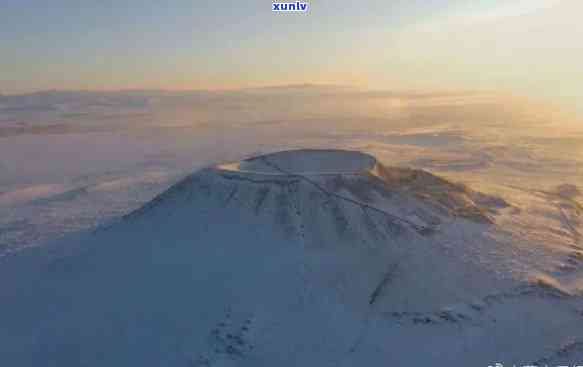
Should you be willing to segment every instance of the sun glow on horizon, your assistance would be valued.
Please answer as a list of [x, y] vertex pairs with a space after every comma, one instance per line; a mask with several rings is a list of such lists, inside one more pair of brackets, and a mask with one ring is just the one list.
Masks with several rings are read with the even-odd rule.
[[[580, 17], [583, 12], [583, 2], [576, 0], [527, 0], [483, 1], [480, 5], [444, 0], [424, 4], [391, 4], [375, 0], [365, 5], [356, 5], [343, 0], [329, 4], [313, 4], [308, 13], [301, 15], [275, 15], [258, 2], [234, 6], [229, 14], [214, 6], [185, 8], [171, 1], [162, 12], [155, 8], [136, 8], [127, 14], [101, 9], [74, 9], [58, 5], [65, 0], [56, 0], [55, 5], [42, 14], [36, 8], [24, 9], [17, 3], [5, 8], [0, 18], [10, 32], [2, 34], [0, 69], [0, 93], [23, 93], [38, 90], [60, 89], [73, 90], [162, 89], [169, 90], [218, 90], [307, 83], [314, 84], [355, 85], [367, 89], [398, 90], [475, 90], [514, 93], [561, 103], [583, 111], [583, 85], [577, 76], [583, 75], [583, 49], [578, 42], [583, 36]], [[31, 21], [41, 16], [56, 24], [46, 31]], [[57, 20], [71, 21], [70, 27], [59, 27]]]

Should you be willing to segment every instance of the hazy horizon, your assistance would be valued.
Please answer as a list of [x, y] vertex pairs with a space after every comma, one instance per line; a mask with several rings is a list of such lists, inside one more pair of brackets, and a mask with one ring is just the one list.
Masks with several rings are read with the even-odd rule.
[[139, 3], [133, 0], [95, 4], [59, 0], [43, 5], [25, 1], [7, 0], [0, 15], [3, 31], [0, 35], [0, 93], [13, 95], [52, 90], [114, 91], [119, 90], [229, 90], [270, 86], [307, 84], [344, 85], [373, 90], [424, 91], [463, 90], [509, 93], [544, 100], [581, 111], [580, 99], [583, 95], [583, 86], [575, 76], [583, 74], [583, 50], [575, 44], [583, 35], [578, 23], [583, 4], [575, 0], [506, 0], [500, 1], [436, 0], [431, 2], [373, 1], [357, 4], [345, 0], [309, 2], [309, 11], [301, 14], [272, 13], [269, 1], [202, 3], [194, 4], [180, 0], [173, 0], [162, 6], [153, 2]]

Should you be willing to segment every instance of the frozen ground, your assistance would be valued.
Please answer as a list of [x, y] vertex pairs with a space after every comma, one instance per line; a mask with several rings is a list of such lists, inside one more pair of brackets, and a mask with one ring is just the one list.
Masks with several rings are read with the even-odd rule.
[[[96, 366], [159, 365], [185, 366], [360, 365], [493, 365], [497, 362], [538, 365], [583, 362], [583, 289], [582, 130], [567, 115], [513, 98], [472, 94], [397, 94], [305, 86], [224, 93], [47, 94], [22, 97], [0, 97], [0, 246], [0, 287], [3, 297], [0, 315], [0, 355], [12, 365]], [[279, 153], [245, 161], [243, 157], [301, 147], [303, 153]], [[219, 161], [217, 167], [197, 171]]]
[[372, 153], [384, 162], [421, 168], [475, 185], [485, 190], [550, 190], [559, 185], [581, 183], [583, 154], [583, 131], [568, 116], [560, 115], [545, 107], [506, 97], [472, 94], [406, 94], [357, 91], [345, 88], [304, 86], [293, 88], [268, 88], [225, 93], [163, 93], [159, 92], [123, 93], [49, 93], [0, 98], [0, 255], [39, 244], [68, 232], [91, 227], [138, 207], [194, 169], [216, 162], [235, 160], [261, 152], [303, 147], [355, 149]]

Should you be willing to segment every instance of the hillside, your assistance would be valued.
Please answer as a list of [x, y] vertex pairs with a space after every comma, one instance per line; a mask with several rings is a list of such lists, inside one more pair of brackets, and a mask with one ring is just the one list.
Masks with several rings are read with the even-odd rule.
[[[421, 364], [466, 366], [487, 365], [500, 361], [519, 363], [571, 360], [583, 353], [580, 341], [583, 305], [578, 278], [583, 253], [578, 243], [579, 209], [571, 201], [574, 190], [531, 194], [521, 202], [473, 190], [425, 171], [386, 165], [366, 153], [335, 150], [286, 151], [208, 167], [187, 177], [138, 210], [94, 232], [75, 235], [53, 245], [16, 254], [0, 266], [2, 301], [0, 317], [0, 354], [7, 365], [20, 366], [368, 366]], [[542, 219], [536, 198], [552, 194], [558, 208], [550, 220], [564, 224], [560, 231]]]

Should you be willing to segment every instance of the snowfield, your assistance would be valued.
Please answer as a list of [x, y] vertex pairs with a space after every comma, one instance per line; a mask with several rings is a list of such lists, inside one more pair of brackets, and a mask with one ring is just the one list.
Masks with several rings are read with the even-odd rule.
[[0, 268], [0, 363], [12, 366], [340, 366], [428, 365], [432, 366], [547, 365], [583, 363], [583, 198], [580, 191], [583, 132], [555, 112], [498, 96], [385, 94], [332, 88], [303, 87], [290, 89], [170, 95], [164, 93], [117, 96], [52, 94], [0, 101]]

